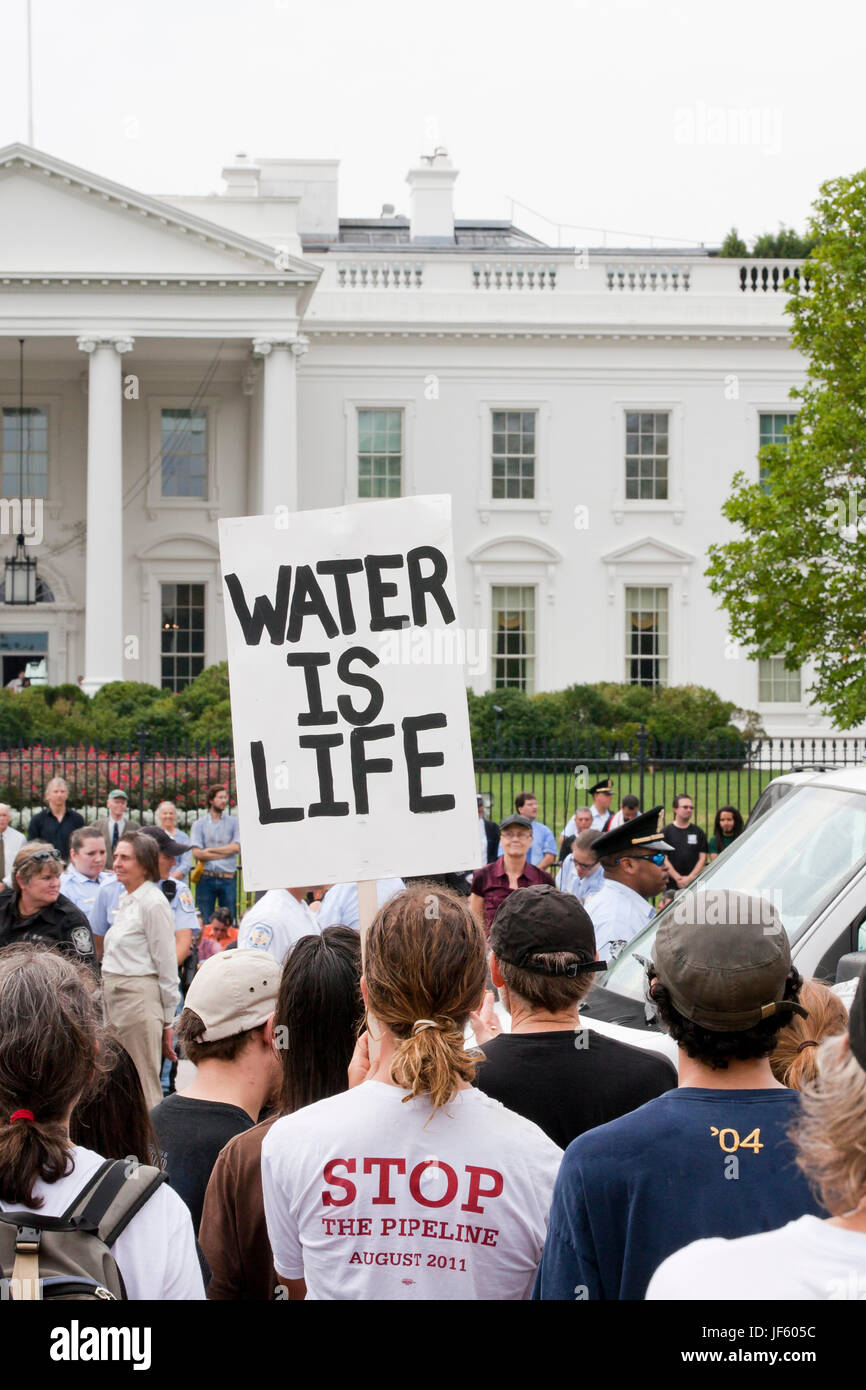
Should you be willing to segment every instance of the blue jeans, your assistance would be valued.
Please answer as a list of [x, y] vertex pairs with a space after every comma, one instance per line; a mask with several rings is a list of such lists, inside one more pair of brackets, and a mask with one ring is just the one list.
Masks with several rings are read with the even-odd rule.
[[214, 908], [218, 905], [229, 909], [234, 920], [236, 913], [236, 877], [222, 878], [210, 875], [205, 871], [198, 883], [196, 891], [196, 908], [201, 913], [203, 925], [207, 925], [210, 922]]

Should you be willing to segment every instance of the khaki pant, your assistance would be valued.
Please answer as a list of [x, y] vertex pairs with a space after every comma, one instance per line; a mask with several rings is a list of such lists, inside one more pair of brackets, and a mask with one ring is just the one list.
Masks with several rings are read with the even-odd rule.
[[157, 976], [124, 976], [102, 973], [103, 992], [107, 1022], [129, 1054], [139, 1075], [148, 1109], [158, 1104], [163, 1099], [160, 1078], [162, 1064], [163, 1014]]

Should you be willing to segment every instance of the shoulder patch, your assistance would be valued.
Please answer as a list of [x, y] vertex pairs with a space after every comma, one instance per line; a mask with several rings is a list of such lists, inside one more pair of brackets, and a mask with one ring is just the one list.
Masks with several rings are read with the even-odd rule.
[[273, 929], [267, 925], [261, 924], [255, 926], [251, 929], [248, 941], [248, 947], [253, 948], [266, 950], [272, 941], [273, 935]]
[[192, 896], [189, 891], [185, 889], [181, 889], [178, 895], [179, 900], [181, 905], [185, 911], [194, 911], [194, 905]]
[[85, 927], [77, 927], [72, 930], [71, 936], [71, 940], [77, 952], [82, 955], [91, 955], [93, 952], [93, 946], [91, 933], [89, 928]]

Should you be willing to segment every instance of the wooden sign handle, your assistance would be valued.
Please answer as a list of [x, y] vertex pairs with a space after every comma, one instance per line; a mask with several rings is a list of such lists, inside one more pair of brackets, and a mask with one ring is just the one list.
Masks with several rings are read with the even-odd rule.
[[[367, 932], [378, 910], [377, 880], [362, 880], [357, 883], [361, 945], [362, 973], [364, 972], [366, 957], [366, 938]], [[371, 1064], [375, 1062], [379, 1051], [378, 1039], [373, 1037], [368, 1025], [368, 1046]], [[379, 1027], [368, 1010], [368, 1024], [372, 1018], [373, 1030], [379, 1034]]]

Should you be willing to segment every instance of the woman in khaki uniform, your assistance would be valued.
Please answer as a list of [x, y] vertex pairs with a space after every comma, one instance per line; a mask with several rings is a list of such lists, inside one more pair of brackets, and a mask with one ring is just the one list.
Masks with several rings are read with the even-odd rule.
[[102, 972], [106, 1018], [135, 1063], [149, 1109], [162, 1101], [160, 1074], [163, 1057], [177, 1060], [172, 1045], [172, 1031], [178, 1000], [178, 983], [174, 920], [169, 904], [157, 885], [160, 876], [157, 844], [153, 838], [133, 829], [119, 838], [114, 857], [114, 871], [124, 888], [112, 926], [105, 936]]

